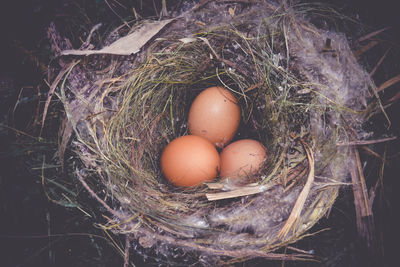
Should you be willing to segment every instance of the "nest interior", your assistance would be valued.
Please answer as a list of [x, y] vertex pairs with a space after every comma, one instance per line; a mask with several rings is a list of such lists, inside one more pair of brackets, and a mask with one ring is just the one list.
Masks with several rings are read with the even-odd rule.
[[[145, 253], [154, 253], [171, 261], [188, 252], [194, 252], [198, 261], [208, 264], [227, 258], [237, 261], [256, 257], [298, 259], [308, 256], [299, 254], [279, 255], [272, 252], [285, 245], [297, 241], [329, 210], [337, 196], [338, 190], [348, 179], [348, 166], [353, 165], [346, 142], [364, 136], [362, 126], [367, 108], [367, 99], [372, 83], [368, 75], [355, 59], [344, 34], [332, 30], [329, 26], [317, 27], [309, 21], [313, 10], [310, 5], [296, 4], [290, 5], [285, 1], [235, 1], [186, 3], [167, 25], [135, 55], [126, 56], [92, 55], [85, 58], [75, 57], [62, 57], [63, 65], [57, 92], [64, 105], [67, 117], [60, 149], [61, 156], [72, 132], [76, 138], [72, 144], [82, 163], [75, 173], [80, 180], [99, 184], [106, 189], [106, 202], [100, 201], [113, 216], [105, 227], [119, 234], [129, 235]], [[225, 86], [237, 96], [241, 110], [241, 124], [235, 139], [252, 138], [264, 143], [268, 150], [268, 159], [258, 174], [239, 181], [218, 180], [214, 183], [193, 188], [177, 188], [169, 184], [162, 175], [159, 165], [161, 150], [172, 140], [187, 133], [187, 115], [192, 101], [201, 90], [214, 85]], [[221, 199], [216, 196], [247, 191], [252, 193]], [[117, 30], [110, 33], [106, 42], [111, 43], [120, 37]], [[130, 29], [134, 32], [148, 22], [142, 20]]]

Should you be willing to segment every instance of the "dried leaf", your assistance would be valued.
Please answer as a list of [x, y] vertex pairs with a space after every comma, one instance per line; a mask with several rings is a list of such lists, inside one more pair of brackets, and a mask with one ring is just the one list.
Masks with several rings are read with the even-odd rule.
[[111, 44], [99, 50], [65, 50], [61, 52], [61, 55], [80, 55], [103, 54], [128, 55], [134, 54], [140, 51], [143, 46], [165, 26], [175, 19], [170, 19], [168, 20], [158, 21], [144, 24], [144, 25], [132, 33], [119, 39]]

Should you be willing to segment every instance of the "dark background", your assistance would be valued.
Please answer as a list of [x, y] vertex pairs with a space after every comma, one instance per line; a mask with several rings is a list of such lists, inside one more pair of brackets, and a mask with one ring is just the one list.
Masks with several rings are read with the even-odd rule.
[[[68, 208], [58, 205], [47, 199], [38, 169], [44, 156], [48, 159], [54, 156], [54, 149], [57, 145], [51, 137], [49, 142], [40, 142], [17, 131], [22, 131], [34, 136], [38, 135], [38, 125], [31, 122], [35, 117], [37, 106], [46, 89], [43, 85], [44, 73], [40, 65], [40, 60], [46, 64], [51, 58], [45, 36], [45, 31], [50, 21], [59, 20], [71, 14], [72, 1], [21, 0], [16, 2], [11, 0], [0, 3], [0, 37], [0, 125], [7, 125], [13, 129], [0, 126], [0, 266], [122, 266], [123, 260], [116, 248], [103, 232], [94, 226], [95, 222], [105, 221], [91, 212], [92, 217], [86, 216], [75, 207]], [[391, 260], [396, 258], [397, 249], [396, 228], [400, 223], [394, 213], [398, 211], [399, 165], [399, 141], [393, 141], [388, 146], [384, 144], [371, 147], [382, 155], [386, 150], [388, 163], [384, 171], [383, 189], [379, 191], [374, 209], [376, 218], [377, 238], [384, 257], [378, 258], [368, 253], [357, 239], [355, 219], [351, 188], [344, 188], [341, 193], [328, 218], [322, 219], [311, 231], [329, 229], [316, 236], [305, 238], [294, 246], [307, 250], [314, 250], [321, 263], [286, 263], [286, 266], [392, 266]], [[324, 1], [333, 3], [348, 14], [358, 14], [362, 21], [376, 29], [390, 26], [383, 38], [393, 43], [393, 50], [400, 51], [399, 16], [396, 1], [383, 0], [377, 1], [353, 0]], [[117, 17], [109, 11], [104, 1], [81, 1], [93, 24], [110, 21], [118, 21]], [[393, 53], [385, 70], [376, 77], [378, 84], [400, 73], [398, 53]], [[391, 134], [399, 136], [399, 103], [386, 109], [392, 121]], [[375, 181], [381, 167], [378, 161], [370, 160], [365, 169], [367, 181]], [[153, 15], [153, 5], [146, 1], [140, 10], [140, 1], [136, 1], [137, 10], [143, 15]], [[381, 115], [372, 119], [379, 127], [369, 125], [377, 134], [386, 132]], [[258, 260], [250, 261], [244, 266], [281, 266], [281, 263]], [[386, 100], [399, 91], [399, 85], [395, 85], [383, 96]], [[50, 136], [55, 129], [59, 118], [54, 118], [49, 121], [55, 126], [43, 135]], [[134, 255], [134, 262], [139, 266], [144, 266], [142, 255]], [[377, 58], [386, 51], [376, 50]], [[363, 159], [369, 160], [368, 156], [362, 154]], [[52, 107], [57, 111], [57, 103]], [[88, 207], [96, 204], [88, 202]], [[15, 108], [18, 99], [20, 104]], [[116, 240], [119, 245], [123, 242]]]

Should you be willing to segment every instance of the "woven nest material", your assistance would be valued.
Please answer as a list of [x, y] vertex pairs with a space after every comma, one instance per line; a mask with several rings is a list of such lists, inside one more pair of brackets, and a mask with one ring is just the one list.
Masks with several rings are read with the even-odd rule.
[[[238, 261], [256, 257], [296, 259], [307, 257], [301, 254], [280, 255], [272, 252], [301, 238], [331, 207], [348, 175], [348, 167], [353, 164], [347, 142], [363, 136], [362, 125], [365, 115], [367, 95], [372, 82], [354, 57], [344, 34], [314, 26], [306, 19], [309, 14], [305, 5], [290, 6], [284, 1], [224, 1], [184, 6], [182, 12], [161, 26], [162, 30], [137, 53], [129, 56], [92, 55], [86, 58], [63, 58], [65, 66], [59, 77], [66, 77], [58, 87], [58, 93], [65, 107], [68, 123], [64, 131], [64, 143], [60, 146], [62, 151], [71, 132], [75, 133], [74, 147], [83, 164], [75, 171], [78, 177], [90, 191], [88, 184], [99, 183], [106, 189], [105, 201], [98, 199], [112, 216], [105, 227], [119, 234], [129, 235], [137, 250], [165, 259], [172, 264], [176, 258], [183, 260], [187, 252], [201, 264], [216, 264], [220, 259]], [[193, 188], [177, 188], [167, 182], [161, 172], [159, 164], [161, 150], [172, 140], [187, 133], [187, 114], [192, 101], [201, 90], [215, 85], [226, 87], [237, 96], [242, 113], [241, 124], [235, 139], [250, 138], [257, 139], [267, 147], [269, 158], [258, 174], [239, 181], [220, 180]], [[119, 38], [116, 30], [107, 38], [110, 43]], [[148, 22], [142, 22], [132, 28], [139, 30]]]

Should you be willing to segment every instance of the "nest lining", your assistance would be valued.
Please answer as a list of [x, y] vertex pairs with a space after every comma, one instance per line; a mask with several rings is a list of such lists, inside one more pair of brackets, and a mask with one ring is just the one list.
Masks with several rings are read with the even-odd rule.
[[[276, 257], [270, 252], [297, 240], [329, 210], [337, 195], [339, 187], [346, 179], [349, 163], [347, 147], [335, 144], [351, 139], [349, 129], [355, 129], [360, 135], [367, 90], [371, 82], [354, 57], [343, 34], [315, 28], [293, 7], [288, 7], [285, 2], [259, 1], [252, 4], [236, 4], [236, 13], [233, 17], [228, 13], [229, 3], [210, 3], [197, 10], [186, 11], [137, 56], [114, 58], [106, 69], [114, 72], [101, 72], [95, 75], [82, 64], [75, 64], [60, 91], [71, 124], [77, 137], [76, 150], [84, 165], [78, 172], [80, 177], [94, 175], [107, 189], [115, 210], [114, 217], [106, 227], [118, 233], [133, 235], [140, 245], [173, 261], [177, 246], [181, 251], [196, 251], [209, 262], [224, 256], [238, 260], [254, 257]], [[259, 194], [225, 200], [208, 201], [204, 195], [215, 191], [207, 186], [185, 189], [176, 188], [166, 182], [159, 169], [159, 156], [168, 142], [187, 133], [187, 115], [191, 102], [201, 90], [213, 85], [221, 85], [236, 93], [242, 110], [242, 119], [237, 138], [254, 138], [265, 144], [269, 152], [269, 158], [260, 173], [243, 181], [220, 181], [219, 185], [224, 190], [234, 190], [255, 182], [262, 187]], [[311, 163], [302, 143], [312, 147], [314, 159], [315, 177], [300, 215], [285, 235], [279, 235], [287, 220], [309, 176]], [[84, 73], [88, 84], [77, 86], [75, 73]], [[334, 52], [323, 53], [325, 39], [331, 39]]]

